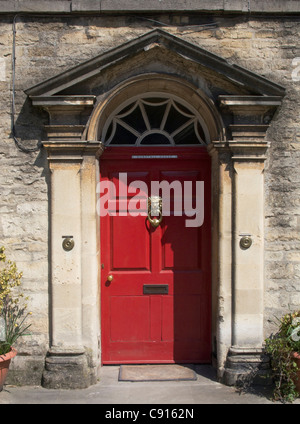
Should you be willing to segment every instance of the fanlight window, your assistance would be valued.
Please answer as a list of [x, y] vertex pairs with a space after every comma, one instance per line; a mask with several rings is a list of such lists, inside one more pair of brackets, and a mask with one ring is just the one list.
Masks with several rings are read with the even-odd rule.
[[124, 104], [111, 116], [103, 130], [102, 139], [106, 145], [187, 145], [206, 145], [209, 141], [209, 134], [206, 126], [202, 118], [192, 111], [190, 107], [184, 104], [175, 97], [164, 97], [161, 95], [148, 94], [147, 96], [137, 98]]

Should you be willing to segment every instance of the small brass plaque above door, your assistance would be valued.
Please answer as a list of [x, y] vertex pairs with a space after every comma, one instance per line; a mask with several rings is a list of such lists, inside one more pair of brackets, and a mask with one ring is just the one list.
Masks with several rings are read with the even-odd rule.
[[169, 288], [168, 284], [162, 285], [152, 285], [144, 284], [143, 289], [143, 294], [168, 294], [168, 288]]

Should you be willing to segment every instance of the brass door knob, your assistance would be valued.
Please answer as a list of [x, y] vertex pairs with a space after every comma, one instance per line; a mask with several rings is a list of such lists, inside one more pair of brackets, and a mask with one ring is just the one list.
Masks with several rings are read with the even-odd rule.
[[113, 275], [108, 275], [107, 280], [107, 281], [112, 282], [113, 280]]

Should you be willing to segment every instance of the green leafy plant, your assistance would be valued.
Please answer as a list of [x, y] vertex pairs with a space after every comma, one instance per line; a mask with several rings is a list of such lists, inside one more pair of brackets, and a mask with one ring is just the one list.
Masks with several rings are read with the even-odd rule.
[[292, 402], [300, 395], [296, 389], [295, 381], [297, 381], [297, 376], [298, 368], [296, 363], [293, 358], [293, 352], [300, 352], [300, 310], [286, 314], [280, 319], [278, 319], [278, 330], [276, 334], [272, 335], [265, 340], [265, 350], [270, 355], [272, 375], [274, 379], [275, 386], [273, 394], [274, 400], [279, 400], [283, 402]]
[[24, 298], [23, 294], [18, 288], [21, 284], [22, 273], [18, 271], [15, 263], [5, 257], [5, 247], [0, 247], [0, 324], [2, 328], [0, 343], [0, 355], [2, 355], [9, 352], [12, 346], [20, 336], [28, 335], [27, 331], [32, 324], [26, 324], [27, 319], [31, 313], [27, 311], [27, 306], [26, 302], [29, 298]]

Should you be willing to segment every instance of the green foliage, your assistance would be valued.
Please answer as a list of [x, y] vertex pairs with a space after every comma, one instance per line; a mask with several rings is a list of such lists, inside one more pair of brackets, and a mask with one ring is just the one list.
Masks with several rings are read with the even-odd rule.
[[272, 372], [275, 384], [274, 395], [274, 400], [279, 400], [283, 402], [293, 402], [299, 395], [296, 389], [295, 382], [297, 379], [297, 373], [298, 369], [296, 364], [292, 357], [292, 352], [300, 352], [300, 310], [295, 312], [284, 315], [278, 322], [279, 327], [278, 332], [265, 340], [266, 343], [265, 348], [266, 352], [270, 355]]
[[22, 273], [18, 273], [17, 268], [15, 263], [7, 259], [5, 253], [5, 248], [0, 246], [0, 265], [1, 263], [0, 272], [0, 315], [5, 301], [6, 297], [12, 295], [12, 289], [15, 287], [20, 286], [21, 282]]
[[284, 315], [280, 321], [280, 325], [279, 330], [281, 336], [287, 339], [287, 342], [291, 349], [296, 352], [300, 352], [300, 310]]
[[26, 324], [26, 321], [31, 312], [27, 312], [26, 298], [24, 298], [23, 293], [15, 289], [21, 285], [21, 281], [22, 273], [19, 273], [15, 263], [9, 260], [7, 260], [4, 247], [0, 247], [0, 316], [2, 323], [4, 326], [4, 340], [0, 340], [0, 355], [4, 354], [10, 351], [11, 347], [20, 336], [28, 335], [27, 330], [31, 326]]

